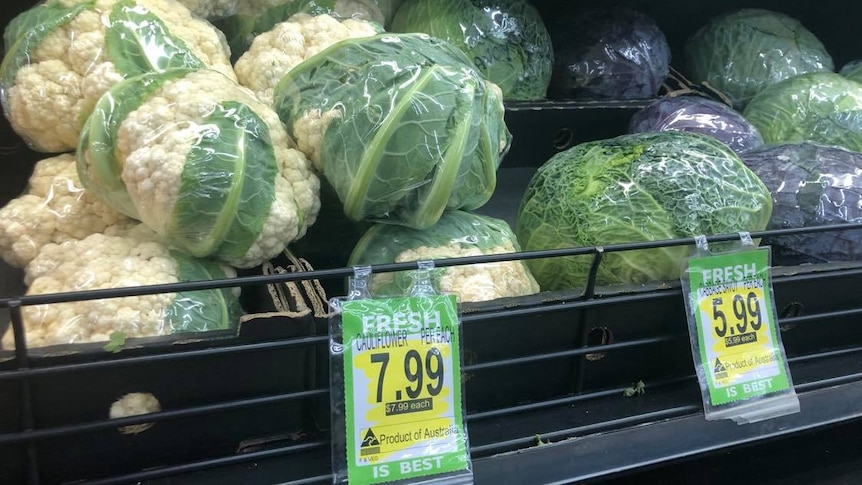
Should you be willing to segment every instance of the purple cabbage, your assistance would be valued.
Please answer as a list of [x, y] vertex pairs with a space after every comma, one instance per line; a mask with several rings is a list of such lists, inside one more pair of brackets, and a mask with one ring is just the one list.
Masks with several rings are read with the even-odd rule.
[[738, 153], [762, 146], [764, 142], [760, 132], [738, 112], [723, 103], [699, 96], [680, 96], [665, 98], [655, 101], [633, 115], [628, 128], [629, 133], [679, 131], [699, 133], [711, 136], [724, 143]]
[[[767, 229], [799, 228], [826, 225], [856, 223], [862, 222], [862, 154], [842, 148], [809, 142], [797, 142], [768, 145], [741, 154], [743, 161], [768, 187], [773, 198], [773, 212]], [[765, 238], [762, 243], [773, 246], [773, 261], [778, 265], [856, 260], [862, 256], [862, 230], [857, 229]]]
[[666, 37], [652, 18], [641, 12], [628, 7], [597, 7], [570, 14], [564, 12], [547, 22], [554, 49], [554, 69], [549, 90], [549, 97], [559, 99], [648, 99], [656, 96], [669, 72], [671, 53]]

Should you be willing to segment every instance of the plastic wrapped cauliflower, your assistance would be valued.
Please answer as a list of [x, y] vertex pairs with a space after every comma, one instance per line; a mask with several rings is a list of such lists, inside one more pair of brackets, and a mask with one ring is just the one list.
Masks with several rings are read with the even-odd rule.
[[235, 64], [235, 71], [240, 83], [254, 91], [259, 98], [268, 104], [272, 104], [274, 89], [285, 74], [305, 59], [314, 55], [336, 42], [349, 38], [368, 37], [383, 31], [378, 25], [363, 20], [353, 19], [338, 20], [327, 14], [313, 16], [303, 13], [292, 16], [288, 21], [278, 24], [271, 30], [256, 37], [250, 48]]
[[[370, 265], [519, 252], [520, 247], [512, 231], [504, 221], [463, 211], [446, 211], [437, 224], [427, 230], [417, 230], [389, 224], [377, 224], [368, 230], [353, 250], [348, 264], [352, 266]], [[458, 293], [461, 302], [476, 302], [508, 297], [526, 296], [539, 292], [539, 286], [522, 260], [446, 267], [433, 270], [433, 279], [438, 291]], [[372, 275], [371, 290], [376, 297], [407, 295], [413, 281], [413, 271], [376, 274]]]
[[12, 200], [0, 210], [0, 257], [10, 265], [23, 268], [36, 256], [41, 248], [47, 244], [83, 239], [91, 234], [104, 232], [108, 227], [121, 223], [130, 223], [131, 219], [110, 208], [86, 192], [78, 177], [74, 155], [64, 154], [38, 161], [30, 178], [27, 190], [23, 195]]
[[[22, 307], [28, 347], [39, 347], [62, 344], [110, 341], [113, 333], [118, 332], [126, 338], [159, 336], [183, 332], [195, 332], [231, 328], [237, 325], [241, 312], [238, 299], [239, 291], [232, 288], [189, 292], [135, 296]], [[236, 277], [236, 272], [232, 268], [208, 260], [191, 258], [164, 245], [158, 236], [140, 223], [108, 234], [93, 234], [81, 240], [46, 245], [25, 269], [25, 279], [29, 295], [174, 283], [184, 281], [209, 280]], [[11, 327], [2, 340], [4, 347], [11, 348], [13, 340]]]
[[312, 16], [327, 15], [340, 19], [361, 19], [383, 25], [393, 14], [394, 2], [389, 0], [243, 0], [237, 5], [237, 14], [215, 22], [220, 30], [225, 33], [233, 60], [237, 59], [248, 50], [256, 37], [273, 29], [277, 24], [288, 20], [296, 14], [304, 13]]
[[239, 5], [242, 0], [177, 0], [182, 4], [188, 8], [191, 12], [199, 17], [209, 20], [216, 20], [225, 18], [235, 14]]
[[273, 110], [255, 98], [252, 92], [215, 71], [176, 69], [160, 73], [150, 73], [127, 79], [113, 87], [99, 102], [83, 131], [78, 156], [78, 173], [87, 190], [114, 209], [143, 222], [174, 246], [196, 257], [213, 257], [240, 268], [253, 267], [280, 254], [287, 244], [302, 237], [315, 221], [320, 207], [319, 192], [320, 182], [303, 153], [297, 149]]
[[4, 111], [14, 130], [36, 150], [44, 152], [74, 151], [82, 124], [101, 95], [122, 79], [139, 74], [179, 67], [210, 68], [235, 79], [224, 35], [207, 22], [194, 16], [186, 7], [172, 0], [50, 0], [24, 12], [11, 21], [4, 33], [6, 52], [0, 71], [0, 86]]

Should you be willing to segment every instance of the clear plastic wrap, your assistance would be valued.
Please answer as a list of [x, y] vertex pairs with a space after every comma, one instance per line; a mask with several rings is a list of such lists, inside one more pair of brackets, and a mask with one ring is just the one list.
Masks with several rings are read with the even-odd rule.
[[[235, 328], [242, 312], [239, 303], [239, 289], [218, 289], [177, 293], [146, 295], [22, 307], [27, 345], [35, 347], [92, 342], [107, 342], [131, 338]], [[208, 260], [191, 258], [164, 245], [158, 236], [143, 225], [139, 224], [111, 234], [93, 234], [79, 241], [46, 245], [26, 268], [25, 279], [28, 295], [138, 286], [236, 277], [236, 272], [232, 268]], [[3, 338], [3, 348], [14, 348], [11, 326]]]
[[211, 21], [219, 20], [236, 14], [238, 7], [244, 0], [177, 0], [182, 4], [188, 8], [194, 14], [201, 18]]
[[[273, 29], [278, 23], [286, 21], [296, 14], [304, 13], [313, 16], [324, 14], [340, 19], [355, 19], [368, 21], [383, 25], [386, 17], [381, 8], [391, 9], [393, 1], [388, 0], [242, 0], [239, 4], [235, 15], [216, 21], [216, 25], [226, 36], [234, 62], [247, 51], [257, 36]], [[385, 14], [393, 15], [388, 9]]]
[[[382, 29], [377, 24], [358, 19], [338, 19], [326, 14], [312, 16], [301, 12], [276, 25], [270, 30], [255, 37], [248, 51], [243, 54], [235, 64], [235, 72], [240, 83], [255, 92], [259, 99], [268, 104], [272, 104], [275, 87], [284, 75], [301, 62], [337, 42], [349, 38], [367, 37], [382, 33]], [[260, 68], [267, 65], [266, 69]]]
[[755, 95], [765, 88], [781, 81], [804, 73], [833, 71], [835, 67], [832, 59], [822, 42], [799, 21], [785, 14], [763, 9], [740, 9], [715, 17], [693, 35], [687, 42], [685, 48], [685, 63], [689, 79], [697, 83], [706, 83], [731, 98], [735, 109], [742, 110]]
[[[504, 221], [461, 211], [446, 211], [435, 226], [424, 230], [416, 230], [396, 225], [378, 224], [369, 229], [355, 247], [348, 262], [349, 266], [359, 266], [471, 256], [520, 252], [520, 246], [512, 231]], [[462, 302], [486, 301], [499, 298], [525, 296], [538, 293], [539, 287], [523, 261], [509, 261], [440, 268], [434, 270], [433, 279], [438, 291], [458, 294]], [[372, 279], [371, 290], [373, 294], [380, 297], [402, 295], [408, 290], [414, 278], [414, 271], [375, 274]]]
[[829, 145], [839, 146], [856, 151], [862, 151], [862, 83], [855, 82], [835, 73], [810, 73], [791, 78], [764, 89], [750, 102], [744, 113], [746, 119], [758, 128], [766, 143], [808, 141]]
[[548, 94], [550, 98], [591, 100], [598, 99], [646, 99], [656, 96], [669, 73], [671, 57], [671, 50], [663, 32], [651, 17], [633, 8], [621, 6], [602, 6], [567, 12], [548, 20], [548, 27], [552, 37], [555, 55], [553, 75]]
[[[630, 134], [611, 139], [584, 143], [557, 154], [540, 167], [527, 187], [517, 218], [516, 234], [524, 249], [528, 251], [572, 247], [588, 247], [730, 233], [764, 230], [771, 214], [772, 202], [768, 189], [728, 146], [707, 135], [670, 131], [659, 133]], [[677, 246], [605, 254], [597, 274], [597, 285], [631, 284], [678, 279], [688, 248]], [[584, 289], [593, 259], [592, 255], [529, 260], [527, 264], [543, 291]]]
[[4, 32], [6, 51], [0, 70], [0, 96], [5, 114], [14, 130], [35, 150], [52, 153], [74, 151], [83, 123], [102, 94], [122, 79], [147, 72], [156, 72], [171, 68], [209, 68], [235, 79], [224, 35], [206, 21], [195, 17], [181, 3], [165, 0], [49, 0], [24, 12], [13, 19]]
[[849, 79], [862, 83], [862, 60], [854, 60], [844, 65], [840, 71], [839, 74]]
[[422, 32], [446, 41], [462, 49], [473, 61], [486, 79], [498, 85], [502, 90], [504, 99], [526, 101], [544, 99], [551, 77], [554, 56], [550, 36], [538, 11], [532, 4], [524, 0], [407, 0], [397, 12], [392, 22], [390, 31], [403, 33]]
[[499, 88], [484, 80], [466, 56], [455, 46], [423, 34], [383, 34], [377, 36], [344, 40], [304, 61], [281, 80], [275, 91], [274, 106], [289, 132], [334, 188], [350, 221], [371, 220], [399, 224], [421, 229], [434, 225], [445, 209], [476, 209], [489, 200], [496, 186], [496, 171], [511, 142], [511, 136], [505, 124], [503, 102]]
[[132, 77], [114, 86], [99, 102], [84, 129], [78, 154], [78, 171], [85, 188], [112, 208], [143, 222], [174, 246], [196, 257], [214, 257], [237, 267], [252, 267], [280, 254], [287, 244], [303, 236], [316, 219], [319, 208], [319, 182], [308, 161], [288, 136], [274, 111], [256, 99], [252, 93], [214, 70], [176, 70]]
[[[769, 189], [773, 198], [773, 210], [768, 229], [781, 229], [862, 222], [862, 154], [841, 148], [806, 142], [769, 145], [742, 154], [742, 161], [759, 176]], [[761, 242], [773, 247], [773, 259], [777, 265], [789, 265], [835, 261], [859, 260], [862, 255], [862, 230], [846, 230], [766, 238]]]
[[628, 126], [628, 133], [673, 131], [695, 132], [711, 136], [726, 144], [737, 153], [764, 145], [763, 139], [758, 130], [739, 113], [723, 103], [699, 96], [679, 96], [675, 97], [666, 97], [653, 102], [633, 115]]
[[0, 210], [0, 257], [10, 265], [23, 268], [33, 259], [46, 244], [83, 239], [91, 234], [104, 232], [108, 228], [117, 224], [131, 223], [131, 219], [113, 210], [85, 191], [78, 177], [75, 158], [73, 154], [63, 154], [38, 161], [35, 165], [26, 190], [22, 195], [12, 200]]

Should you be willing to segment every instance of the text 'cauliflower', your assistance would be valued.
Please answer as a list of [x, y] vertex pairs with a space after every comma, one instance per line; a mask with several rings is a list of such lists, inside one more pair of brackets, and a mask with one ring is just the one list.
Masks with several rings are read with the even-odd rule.
[[320, 183], [302, 152], [296, 150], [274, 111], [256, 99], [252, 92], [215, 71], [178, 69], [130, 78], [113, 87], [99, 102], [83, 131], [78, 156], [78, 170], [84, 187], [114, 209], [143, 222], [173, 245], [197, 257], [215, 257], [236, 267], [253, 267], [279, 254], [287, 244], [303, 236], [316, 219], [320, 207], [319, 194]]

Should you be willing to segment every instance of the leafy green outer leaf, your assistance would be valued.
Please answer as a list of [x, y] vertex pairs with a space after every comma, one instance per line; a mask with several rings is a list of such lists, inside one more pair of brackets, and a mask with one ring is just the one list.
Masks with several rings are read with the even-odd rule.
[[[239, 301], [230, 288], [220, 289], [190, 291], [177, 293], [167, 313], [165, 321], [172, 333], [208, 331], [235, 328], [242, 313]], [[178, 278], [179, 282], [206, 281], [229, 278], [217, 262], [206, 259], [197, 259], [178, 251], [171, 251], [171, 255], [176, 261], [178, 268]]]
[[488, 80], [495, 83], [502, 89], [504, 98], [508, 100], [535, 100], [544, 99], [551, 79], [554, 56], [550, 36], [536, 8], [526, 0], [412, 0], [404, 3], [393, 18], [390, 29], [394, 32], [422, 32], [449, 42], [463, 50]]
[[[420, 247], [433, 248], [456, 244], [466, 249], [478, 249], [484, 253], [509, 241], [516, 250], [520, 250], [520, 246], [513, 232], [505, 221], [464, 211], [445, 211], [436, 224], [430, 228], [421, 230], [390, 224], [375, 224], [366, 231], [353, 249], [347, 264], [349, 266], [358, 266], [394, 263], [400, 254], [406, 251]], [[378, 292], [377, 296], [406, 294], [413, 282], [413, 270], [388, 273], [392, 277], [380, 278], [387, 283], [377, 286]], [[446, 268], [437, 268], [432, 271], [432, 278], [436, 283], [450, 269]]]
[[[704, 135], [679, 132], [665, 132], [630, 135], [578, 145], [554, 156], [540, 168], [528, 186], [518, 214], [516, 233], [525, 250], [551, 249], [649, 241], [744, 231], [757, 231], [766, 228], [772, 209], [772, 198], [767, 188], [726, 145]], [[597, 284], [638, 283], [676, 279], [688, 249], [683, 246], [605, 254], [597, 276]], [[592, 256], [529, 260], [528, 265], [543, 290], [584, 288], [591, 264]]]
[[5, 56], [0, 67], [0, 84], [5, 90], [14, 85], [16, 75], [19, 70], [31, 62], [30, 52], [46, 37], [58, 28], [68, 23], [83, 11], [94, 8], [95, 0], [85, 1], [66, 8], [57, 0], [52, 0], [46, 3], [34, 7], [15, 17], [9, 24], [4, 32], [4, 40]]
[[335, 190], [350, 220], [386, 221], [421, 228], [432, 226], [446, 208], [479, 207], [489, 200], [496, 182], [496, 172], [503, 150], [491, 151], [487, 147], [507, 145], [502, 108], [487, 112], [485, 83], [462, 52], [450, 44], [419, 34], [385, 34], [372, 37], [342, 41], [308, 59], [289, 72], [276, 87], [274, 106], [291, 134], [295, 136], [294, 123], [310, 110], [337, 111], [340, 115], [326, 127], [320, 150], [324, 174]]
[[168, 232], [171, 241], [193, 255], [200, 257], [216, 254], [224, 258], [242, 258], [259, 236], [275, 198], [275, 179], [278, 170], [268, 126], [251, 108], [238, 102], [228, 101], [222, 103], [202, 121], [199, 140], [188, 153], [181, 177], [179, 195], [173, 210], [173, 215]]
[[171, 34], [168, 28], [160, 18], [133, 0], [121, 0], [114, 5], [109, 16], [110, 25], [105, 28], [106, 46], [108, 55], [121, 75], [127, 77], [152, 72], [158, 72], [173, 68], [192, 68], [203, 69], [207, 66], [191, 52], [183, 40]]
[[194, 71], [189, 69], [175, 69], [162, 73], [152, 72], [128, 78], [116, 84], [100, 98], [82, 129], [76, 154], [78, 175], [85, 189], [114, 209], [130, 217], [139, 219], [138, 212], [129, 195], [122, 178], [123, 164], [117, 157], [116, 142], [120, 126], [129, 114], [135, 110], [166, 82], [182, 77]]
[[807, 141], [842, 147], [862, 153], [862, 85], [835, 73], [810, 73], [791, 78], [766, 88], [753, 99], [744, 112], [744, 116], [759, 130], [767, 143]]

